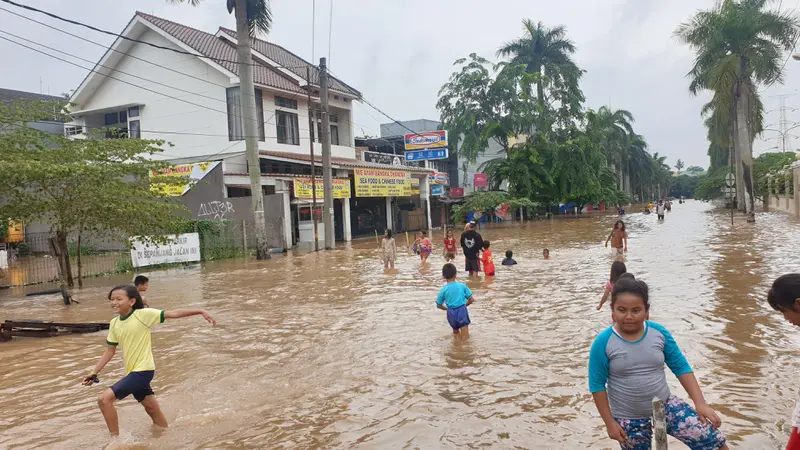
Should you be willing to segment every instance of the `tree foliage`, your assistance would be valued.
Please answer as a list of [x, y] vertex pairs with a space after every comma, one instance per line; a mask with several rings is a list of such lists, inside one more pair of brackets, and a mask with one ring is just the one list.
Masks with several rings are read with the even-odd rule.
[[626, 203], [635, 196], [650, 198], [666, 191], [671, 173], [663, 163], [664, 157], [653, 158], [643, 137], [635, 133], [633, 114], [625, 110], [614, 110], [604, 106], [595, 111], [584, 109], [579, 82], [583, 72], [571, 58], [576, 49], [563, 27], [548, 28], [543, 24], [525, 20], [523, 36], [502, 46], [497, 55], [508, 59], [496, 65], [474, 53], [455, 62], [457, 69], [441, 88], [437, 104], [443, 128], [449, 131], [450, 139], [464, 160], [473, 162], [494, 142], [503, 150], [499, 156], [480, 165], [477, 169], [487, 174], [490, 190], [508, 184], [508, 195], [544, 205], [573, 203], [580, 207], [605, 201], [611, 204]]
[[41, 117], [43, 111], [52, 110], [53, 104], [46, 102], [0, 105], [0, 115], [7, 126], [7, 132], [0, 135], [0, 197], [0, 216], [23, 223], [38, 222], [49, 225], [55, 238], [54, 247], [57, 254], [65, 254], [63, 278], [71, 287], [72, 278], [66, 238], [73, 233], [79, 237], [84, 233], [118, 235], [147, 235], [158, 234], [173, 227], [185, 218], [187, 212], [183, 205], [150, 189], [151, 181], [167, 184], [187, 184], [189, 179], [181, 177], [150, 177], [151, 171], [159, 171], [169, 167], [169, 163], [151, 160], [152, 156], [162, 151], [163, 142], [134, 139], [106, 139], [90, 137], [86, 139], [69, 139], [63, 136], [46, 133], [27, 126], [32, 118]]
[[451, 215], [455, 220], [463, 219], [469, 212], [476, 211], [484, 211], [482, 212], [492, 211], [499, 206], [505, 204], [509, 204], [509, 214], [520, 208], [532, 208], [538, 205], [526, 198], [515, 197], [504, 191], [479, 191], [468, 196], [463, 203], [455, 205], [451, 208]]
[[688, 75], [691, 79], [689, 89], [694, 95], [706, 89], [713, 93], [713, 99], [702, 110], [709, 133], [711, 169], [720, 169], [724, 150], [733, 147], [734, 161], [740, 195], [745, 197], [739, 206], [751, 214], [753, 210], [756, 192], [752, 150], [753, 139], [763, 131], [763, 106], [759, 93], [759, 87], [783, 82], [785, 62], [784, 52], [793, 50], [800, 29], [800, 20], [795, 13], [784, 13], [777, 10], [769, 10], [769, 0], [723, 0], [710, 10], [700, 11], [676, 30], [676, 35], [696, 52], [695, 62]]

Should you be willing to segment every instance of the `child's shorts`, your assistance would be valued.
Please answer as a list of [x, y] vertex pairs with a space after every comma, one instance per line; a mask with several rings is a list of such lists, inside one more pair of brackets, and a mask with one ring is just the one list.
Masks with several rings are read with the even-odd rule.
[[470, 259], [466, 259], [465, 262], [465, 271], [468, 272], [474, 272], [476, 273], [480, 271], [479, 263], [477, 259], [474, 260]]
[[138, 372], [132, 372], [110, 387], [119, 401], [132, 394], [138, 402], [142, 402], [147, 395], [155, 395], [150, 385], [154, 375], [154, 371], [142, 371]]
[[[667, 433], [683, 443], [692, 450], [718, 450], [726, 444], [726, 438], [722, 432], [712, 427], [707, 421], [705, 425], [700, 422], [699, 417], [693, 408], [677, 396], [672, 395], [666, 400], [665, 405], [667, 428]], [[621, 447], [627, 450], [651, 450], [653, 432], [651, 419], [615, 419], [627, 434], [629, 447]]]
[[455, 254], [453, 253], [447, 252], [449, 253], [445, 253], [445, 259], [450, 260], [456, 259], [455, 258]]
[[447, 319], [449, 323], [453, 330], [457, 330], [461, 328], [470, 324], [470, 320], [467, 308], [465, 305], [457, 308], [447, 308]]

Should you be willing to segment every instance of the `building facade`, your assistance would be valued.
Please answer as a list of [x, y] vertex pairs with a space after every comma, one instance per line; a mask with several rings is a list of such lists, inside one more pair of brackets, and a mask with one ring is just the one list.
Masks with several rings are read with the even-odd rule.
[[[312, 176], [321, 177], [321, 132], [329, 132], [336, 190], [334, 222], [336, 239], [342, 241], [384, 230], [389, 222], [364, 211], [373, 211], [366, 204], [386, 204], [392, 200], [381, 190], [358, 189], [360, 181], [381, 183], [380, 175], [405, 181], [406, 173], [427, 181], [427, 169], [419, 167], [397, 167], [357, 160], [352, 119], [352, 103], [361, 99], [360, 92], [335, 77], [329, 77], [329, 130], [322, 130], [319, 69], [285, 48], [269, 41], [251, 39], [255, 93], [241, 93], [239, 84], [235, 31], [224, 28], [208, 33], [144, 13], [137, 13], [114, 43], [70, 98], [73, 121], [66, 126], [65, 133], [75, 139], [96, 138], [149, 139], [168, 142], [160, 156], [190, 172], [202, 167], [196, 186], [180, 195], [194, 217], [216, 220], [251, 220], [252, 212], [242, 113], [242, 95], [255, 95], [262, 192], [268, 224], [277, 230], [270, 245], [285, 247], [313, 240], [313, 216], [321, 216], [323, 192], [319, 182], [316, 205], [309, 196]], [[357, 177], [370, 169], [379, 177]], [[320, 220], [319, 239], [325, 240]]]

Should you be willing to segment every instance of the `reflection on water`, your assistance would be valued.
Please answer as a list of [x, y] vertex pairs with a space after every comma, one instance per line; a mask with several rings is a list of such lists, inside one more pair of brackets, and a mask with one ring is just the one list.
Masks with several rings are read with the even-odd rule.
[[[616, 448], [607, 437], [585, 386], [588, 349], [596, 333], [610, 324], [609, 310], [595, 311], [615, 255], [602, 245], [616, 217], [596, 217], [579, 220], [535, 222], [481, 230], [498, 256], [511, 248], [518, 266], [499, 267], [495, 280], [460, 278], [475, 292], [470, 341], [456, 342], [443, 314], [432, 303], [442, 282], [440, 246], [422, 268], [417, 257], [400, 252], [396, 270], [384, 271], [373, 241], [367, 240], [334, 252], [301, 254], [264, 262], [224, 262], [151, 273], [150, 305], [163, 308], [205, 307], [214, 313], [220, 324], [213, 329], [198, 317], [157, 325], [153, 337], [157, 369], [154, 387], [172, 427], [161, 434], [151, 428], [148, 417], [132, 399], [119, 402], [123, 443], [136, 448], [454, 448], [488, 446], [499, 448]], [[800, 242], [800, 224], [780, 214], [761, 214], [755, 228], [741, 221], [732, 229], [727, 215], [711, 212], [706, 204], [692, 202], [675, 206], [662, 224], [652, 216], [627, 215], [630, 253], [624, 257], [629, 270], [652, 286], [652, 319], [669, 327], [694, 366], [709, 401], [724, 415], [724, 427], [734, 448], [777, 448], [786, 441], [789, 414], [797, 387], [799, 333], [768, 308], [764, 299], [770, 281], [783, 272], [797, 271], [792, 251]], [[123, 374], [120, 357], [101, 376], [101, 386], [86, 388], [78, 384], [103, 351], [104, 334], [0, 343], [0, 399], [0, 448], [102, 448], [108, 441], [95, 397]], [[112, 315], [104, 298], [109, 288], [123, 279], [94, 279], [76, 296], [82, 303], [65, 309], [56, 296], [24, 297], [15, 292], [0, 294], [0, 319], [43, 319], [65, 321], [107, 321]], [[544, 247], [551, 249], [551, 260], [541, 258]], [[672, 375], [672, 388], [686, 396]], [[441, 246], [440, 231], [431, 240]]]

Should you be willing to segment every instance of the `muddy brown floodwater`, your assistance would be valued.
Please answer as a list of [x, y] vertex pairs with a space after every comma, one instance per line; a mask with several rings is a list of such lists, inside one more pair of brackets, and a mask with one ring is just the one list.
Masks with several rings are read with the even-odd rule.
[[[602, 244], [616, 216], [561, 221], [540, 221], [482, 230], [499, 260], [506, 249], [513, 249], [519, 266], [499, 267], [495, 281], [469, 280], [478, 302], [469, 310], [473, 321], [469, 342], [454, 342], [443, 312], [432, 303], [441, 284], [440, 233], [433, 235], [437, 250], [423, 269], [416, 258], [401, 254], [396, 273], [384, 274], [373, 240], [361, 241], [337, 251], [277, 258], [268, 262], [227, 262], [151, 273], [149, 304], [162, 309], [206, 307], [220, 322], [214, 329], [198, 317], [169, 321], [154, 328], [153, 343], [157, 369], [153, 387], [171, 425], [167, 431], [154, 431], [145, 412], [131, 398], [119, 403], [122, 437], [109, 447], [168, 449], [278, 448], [531, 448], [554, 449], [617, 448], [607, 436], [587, 390], [587, 356], [594, 335], [610, 323], [610, 311], [595, 312], [613, 258]], [[728, 216], [698, 202], [675, 205], [662, 224], [654, 216], [628, 215], [628, 269], [651, 285], [652, 318], [670, 329], [696, 371], [708, 401], [721, 413], [732, 448], [773, 449], [785, 444], [789, 430], [788, 421], [798, 387], [800, 332], [787, 324], [764, 302], [768, 285], [777, 275], [798, 270], [796, 250], [800, 244], [800, 224], [781, 214], [760, 214], [756, 228], [739, 219], [732, 230]], [[0, 346], [0, 449], [86, 449], [106, 447], [110, 442], [95, 400], [99, 392], [123, 375], [120, 354], [100, 376], [100, 386], [84, 387], [78, 383], [104, 351], [104, 333], [43, 339], [16, 339]], [[83, 303], [65, 309], [56, 297], [24, 297], [15, 292], [0, 293], [0, 319], [41, 319], [65, 321], [106, 321], [113, 317], [104, 295], [120, 278], [93, 279], [77, 296]], [[673, 390], [686, 397], [673, 375], [668, 375]], [[551, 249], [552, 260], [541, 260], [542, 247]]]

